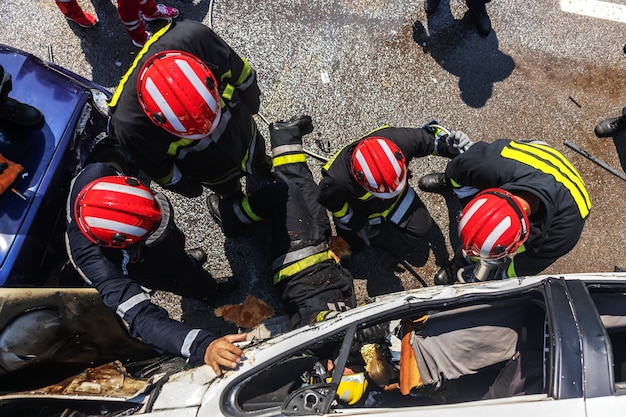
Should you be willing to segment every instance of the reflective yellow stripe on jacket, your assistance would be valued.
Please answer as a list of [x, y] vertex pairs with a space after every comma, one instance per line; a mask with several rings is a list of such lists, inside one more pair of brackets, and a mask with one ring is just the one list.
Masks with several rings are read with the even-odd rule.
[[285, 279], [289, 278], [297, 273], [324, 261], [332, 259], [339, 264], [339, 258], [330, 250], [326, 250], [326, 251], [309, 256], [291, 264], [279, 270], [273, 277], [273, 283], [277, 284]]
[[109, 107], [115, 107], [124, 89], [126, 82], [137, 66], [139, 62], [144, 56], [148, 50], [149, 47], [155, 42], [165, 33], [170, 29], [172, 23], [170, 22], [165, 26], [154, 34], [150, 38], [142, 48], [136, 57], [133, 63], [122, 78], [108, 104]]
[[578, 207], [582, 219], [588, 216], [591, 206], [591, 202], [583, 181], [580, 175], [567, 159], [559, 152], [552, 148], [544, 144], [538, 143], [520, 143], [511, 141], [501, 152], [502, 157], [518, 161], [534, 168], [546, 174], [550, 175], [558, 182], [568, 189]]

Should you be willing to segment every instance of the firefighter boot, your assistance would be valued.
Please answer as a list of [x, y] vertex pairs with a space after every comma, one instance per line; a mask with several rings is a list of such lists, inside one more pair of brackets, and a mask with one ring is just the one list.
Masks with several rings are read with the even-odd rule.
[[226, 237], [236, 237], [242, 230], [244, 225], [238, 220], [234, 210], [234, 206], [239, 204], [239, 200], [244, 196], [242, 194], [220, 198], [217, 194], [210, 194], [207, 199], [207, 205], [210, 213], [215, 222], [219, 225]]
[[306, 115], [299, 115], [293, 117], [287, 121], [278, 121], [270, 124], [270, 139], [273, 157], [286, 153], [290, 153], [294, 151], [302, 152], [302, 143], [301, 139], [303, 135], [313, 132], [313, 127], [311, 117]]
[[34, 107], [20, 102], [8, 97], [0, 102], [0, 122], [5, 121], [21, 127], [36, 128], [41, 126], [44, 121], [44, 117], [40, 111]]
[[57, 5], [65, 17], [69, 20], [74, 22], [80, 26], [85, 28], [92, 27], [96, 25], [99, 19], [88, 13], [84, 12], [76, 0], [65, 1], [63, 0], [56, 0]]
[[615, 118], [611, 118], [600, 121], [596, 126], [594, 132], [598, 138], [607, 137], [613, 137], [618, 133], [626, 128], [626, 116], [622, 115], [622, 116]]
[[205, 251], [201, 248], [194, 248], [186, 250], [186, 253], [200, 264], [202, 265], [207, 262], [208, 258], [208, 257]]
[[433, 278], [435, 285], [446, 285], [453, 284], [457, 279], [457, 272], [461, 269], [472, 263], [465, 258], [464, 252], [460, 249], [455, 252], [455, 255], [452, 260], [449, 264], [444, 266], [439, 269]]
[[418, 184], [419, 188], [424, 192], [439, 193], [443, 193], [450, 189], [450, 184], [446, 177], [444, 173], [432, 173], [424, 176], [419, 179]]

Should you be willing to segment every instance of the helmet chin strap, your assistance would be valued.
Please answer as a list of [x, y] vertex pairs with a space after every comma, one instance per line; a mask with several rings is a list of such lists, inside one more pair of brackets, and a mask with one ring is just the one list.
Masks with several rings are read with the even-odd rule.
[[162, 216], [160, 221], [156, 229], [146, 237], [144, 244], [147, 246], [152, 246], [157, 244], [164, 240], [168, 234], [173, 218], [172, 213], [173, 209], [167, 197], [161, 193], [155, 193], [155, 198], [161, 210]]

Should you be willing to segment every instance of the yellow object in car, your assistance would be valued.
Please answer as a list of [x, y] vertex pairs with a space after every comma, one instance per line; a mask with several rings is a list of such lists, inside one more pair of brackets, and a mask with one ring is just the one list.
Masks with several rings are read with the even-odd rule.
[[[337, 390], [338, 399], [343, 402], [349, 405], [354, 405], [361, 399], [368, 386], [368, 381], [364, 372], [354, 373], [355, 374], [343, 375], [342, 377]], [[331, 382], [332, 378], [328, 378], [326, 382]]]

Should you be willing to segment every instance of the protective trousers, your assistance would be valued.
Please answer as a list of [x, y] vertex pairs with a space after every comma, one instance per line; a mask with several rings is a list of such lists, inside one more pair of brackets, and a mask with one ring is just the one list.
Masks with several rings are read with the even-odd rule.
[[[271, 218], [271, 247], [273, 282], [281, 293], [287, 312], [291, 318], [291, 323], [294, 328], [307, 324], [321, 311], [332, 310], [344, 310], [356, 306], [351, 273], [340, 266], [329, 248], [331, 230], [327, 211], [317, 200], [317, 187], [302, 151], [301, 140], [299, 132], [271, 130], [271, 140], [274, 157], [274, 174], [279, 180], [248, 196], [247, 203], [250, 209], [257, 215], [264, 218]], [[279, 154], [278, 148], [296, 150], [287, 154]]]

